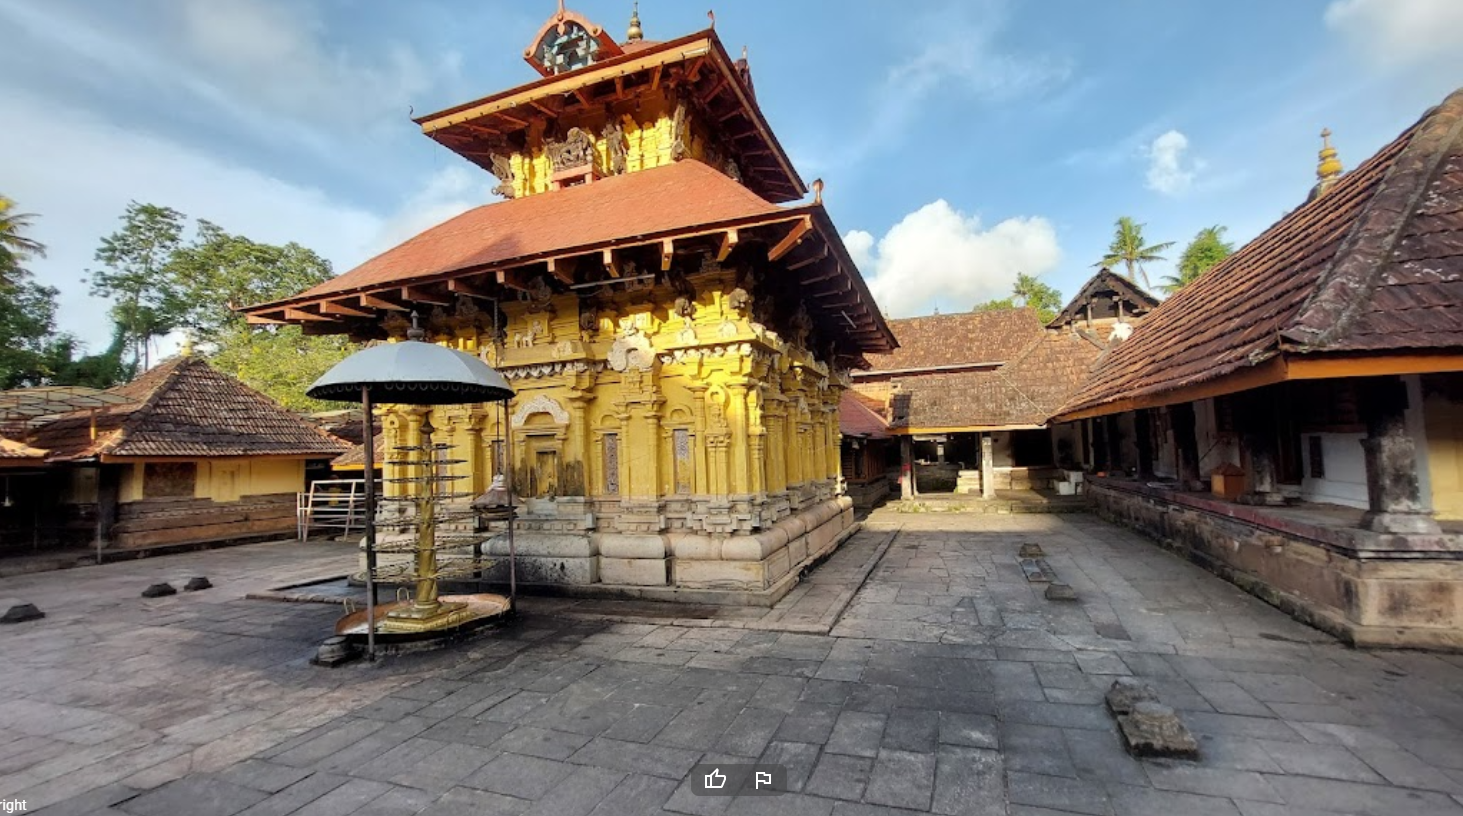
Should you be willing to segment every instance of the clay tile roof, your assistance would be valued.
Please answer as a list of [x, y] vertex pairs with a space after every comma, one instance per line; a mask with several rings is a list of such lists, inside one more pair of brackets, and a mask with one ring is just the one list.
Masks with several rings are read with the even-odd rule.
[[126, 457], [337, 456], [348, 446], [328, 435], [306, 419], [296, 415], [236, 379], [213, 369], [200, 358], [179, 356], [151, 369], [130, 383], [107, 391], [128, 401], [94, 412], [73, 412], [41, 426], [32, 433], [28, 443], [48, 450], [50, 461], [69, 461], [103, 456]]
[[855, 436], [873, 439], [883, 439], [889, 437], [887, 422], [878, 410], [871, 406], [871, 401], [851, 389], [845, 391], [840, 401], [840, 432], [845, 436]]
[[[332, 469], [343, 470], [364, 470], [365, 460], [365, 446], [363, 441], [350, 446], [348, 450], [330, 462]], [[386, 458], [385, 435], [376, 435], [374, 439], [374, 458], [373, 463], [375, 468], [380, 469]]]
[[873, 375], [882, 372], [921, 370], [979, 364], [1000, 364], [1009, 360], [1044, 332], [1041, 321], [1035, 310], [1024, 308], [936, 315], [890, 320], [889, 325], [899, 343], [899, 348], [888, 354], [866, 354]]
[[598, 180], [591, 183], [481, 206], [449, 220], [292, 299], [369, 289], [387, 284], [405, 284], [446, 273], [539, 256], [566, 254], [571, 250], [623, 239], [757, 216], [775, 216], [786, 212], [702, 161], [686, 160], [659, 167]]
[[1369, 352], [1407, 353], [1463, 349], [1463, 127], [1463, 90], [1458, 90], [1375, 155], [1339, 179], [1328, 191], [1294, 210], [1240, 250], [1150, 313], [1130, 338], [1111, 350], [1082, 390], [1060, 410], [1063, 415], [1111, 412], [1119, 400], [1161, 399], [1162, 394], [1224, 377], [1282, 354]]
[[891, 382], [899, 389], [893, 397], [891, 427], [927, 430], [994, 428], [1016, 426], [1041, 426], [1086, 381], [1100, 349], [1070, 331], [1044, 331], [1000, 367], [988, 370], [942, 371], [896, 376]]
[[18, 461], [26, 462], [40, 460], [44, 458], [47, 452], [8, 438], [0, 437], [0, 459], [12, 464]]

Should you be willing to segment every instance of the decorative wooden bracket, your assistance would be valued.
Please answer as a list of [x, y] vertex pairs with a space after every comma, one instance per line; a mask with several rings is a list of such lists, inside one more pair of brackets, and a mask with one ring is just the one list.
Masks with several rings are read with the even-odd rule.
[[612, 278], [620, 278], [622, 275], [621, 267], [613, 249], [607, 248], [603, 250], [602, 256], [604, 269]]
[[662, 241], [661, 252], [661, 271], [664, 272], [671, 269], [674, 258], [674, 240], [667, 238]]

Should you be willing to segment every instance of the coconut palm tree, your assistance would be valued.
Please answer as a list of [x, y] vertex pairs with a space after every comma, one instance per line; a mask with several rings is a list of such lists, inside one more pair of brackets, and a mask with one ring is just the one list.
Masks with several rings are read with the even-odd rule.
[[1161, 253], [1174, 246], [1173, 241], [1149, 246], [1145, 242], [1142, 231], [1144, 226], [1128, 216], [1122, 216], [1116, 221], [1114, 237], [1107, 254], [1094, 266], [1111, 268], [1121, 264], [1126, 268], [1128, 279], [1136, 284], [1135, 271], [1142, 276], [1144, 289], [1152, 289], [1143, 263], [1166, 260]]
[[15, 208], [15, 201], [0, 195], [0, 283], [11, 283], [12, 269], [18, 268], [25, 259], [32, 257], [44, 257], [46, 248], [38, 242], [24, 235], [23, 231], [29, 227], [34, 215], [17, 212]]

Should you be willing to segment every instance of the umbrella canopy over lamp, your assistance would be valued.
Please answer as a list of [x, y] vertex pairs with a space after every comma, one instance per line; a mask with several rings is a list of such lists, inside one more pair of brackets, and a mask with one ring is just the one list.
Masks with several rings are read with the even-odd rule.
[[516, 394], [502, 375], [475, 356], [424, 341], [425, 333], [414, 324], [405, 341], [374, 346], [353, 354], [330, 369], [306, 391], [307, 396], [316, 399], [360, 402], [363, 407], [365, 471], [368, 638], [368, 653], [374, 657], [376, 591], [373, 574], [375, 569], [375, 530], [374, 437], [373, 403], [424, 405], [464, 404], [506, 401]]

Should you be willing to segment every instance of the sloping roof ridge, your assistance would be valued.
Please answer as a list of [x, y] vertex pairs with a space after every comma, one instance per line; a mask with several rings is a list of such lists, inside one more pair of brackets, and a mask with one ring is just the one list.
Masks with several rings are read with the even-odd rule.
[[1369, 304], [1405, 228], [1446, 158], [1457, 151], [1463, 136], [1463, 87], [1430, 110], [1401, 137], [1410, 140], [1393, 162], [1361, 214], [1316, 283], [1316, 287], [1286, 327], [1279, 331], [1280, 336], [1301, 345], [1299, 350], [1320, 349], [1349, 334], [1359, 313]]
[[[118, 448], [127, 441], [132, 432], [142, 425], [151, 414], [164, 394], [176, 384], [180, 372], [191, 363], [202, 362], [198, 357], [179, 355], [140, 375], [130, 382], [108, 390], [116, 394], [129, 387], [141, 385], [149, 390], [144, 398], [133, 403], [137, 407], [129, 409], [127, 416], [115, 433], [111, 434], [97, 449], [98, 454], [107, 453]], [[148, 377], [155, 379], [155, 383], [146, 383]], [[129, 406], [116, 406], [120, 409], [125, 409]]]
[[1148, 308], [1156, 308], [1162, 301], [1123, 275], [1106, 266], [1102, 266], [1099, 270], [1087, 280], [1077, 294], [1070, 298], [1059, 313], [1048, 325], [1055, 323], [1068, 313], [1077, 302], [1091, 296], [1103, 281], [1109, 278], [1117, 282], [1118, 286], [1128, 289], [1135, 295], [1151, 304]]

